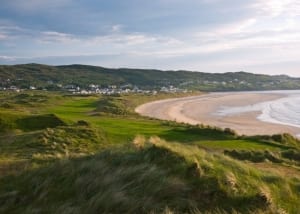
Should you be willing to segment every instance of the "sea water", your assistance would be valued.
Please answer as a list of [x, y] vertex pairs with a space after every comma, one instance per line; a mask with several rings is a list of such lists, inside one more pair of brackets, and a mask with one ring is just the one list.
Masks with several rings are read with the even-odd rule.
[[300, 90], [294, 90], [292, 91], [279, 91], [257, 92], [254, 93], [260, 93], [265, 94], [263, 93], [276, 94], [283, 94], [285, 97], [274, 100], [263, 102], [251, 105], [241, 106], [235, 107], [221, 106], [215, 114], [221, 116], [233, 115], [243, 113], [256, 111], [261, 112], [257, 118], [262, 121], [272, 123], [285, 125], [292, 126], [300, 128]]

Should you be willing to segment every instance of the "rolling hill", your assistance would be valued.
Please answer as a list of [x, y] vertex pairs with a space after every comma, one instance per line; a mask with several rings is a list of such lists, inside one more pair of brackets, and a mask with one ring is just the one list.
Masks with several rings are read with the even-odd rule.
[[129, 85], [136, 86], [143, 89], [160, 89], [161, 87], [173, 85], [179, 88], [207, 91], [225, 91], [258, 90], [272, 90], [295, 89], [300, 89], [300, 78], [293, 78], [285, 75], [269, 76], [270, 75], [255, 74], [243, 72], [217, 73], [209, 73], [185, 71], [165, 71], [157, 70], [135, 69], [122, 68], [116, 69], [84, 65], [73, 65], [53, 66], [37, 64], [25, 64], [21, 65], [0, 65], [0, 88], [14, 86], [25, 89], [34, 86], [40, 89], [45, 88], [49, 90], [60, 90], [60, 87], [71, 84], [81, 87], [86, 87], [91, 84], [96, 84], [102, 87], [106, 87], [110, 85], [115, 85], [119, 87], [123, 85]]

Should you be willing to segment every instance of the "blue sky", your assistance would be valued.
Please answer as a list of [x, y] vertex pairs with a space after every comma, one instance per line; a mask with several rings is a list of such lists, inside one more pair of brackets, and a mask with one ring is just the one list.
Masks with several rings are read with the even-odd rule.
[[244, 71], [256, 73], [275, 74], [286, 74], [300, 77], [300, 0], [294, 0], [150, 0], [50, 0], [0, 0], [0, 64], [41, 63], [58, 65], [65, 64], [87, 64], [111, 67], [152, 68], [168, 70], [189, 70], [207, 72], [227, 72]]

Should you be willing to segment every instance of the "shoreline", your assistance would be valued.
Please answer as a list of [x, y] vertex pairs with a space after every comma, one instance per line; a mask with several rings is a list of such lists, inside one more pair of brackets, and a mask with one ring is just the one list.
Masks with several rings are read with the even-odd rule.
[[231, 128], [241, 135], [269, 135], [283, 133], [289, 133], [297, 137], [300, 133], [300, 128], [292, 126], [262, 121], [257, 118], [262, 112], [257, 110], [242, 112], [236, 114], [219, 116], [216, 112], [225, 107], [237, 107], [250, 106], [261, 103], [276, 100], [287, 97], [287, 94], [278, 92], [219, 92], [217, 93], [210, 93], [198, 96], [161, 100], [148, 103], [139, 106], [134, 110], [138, 113], [144, 116], [153, 117], [159, 119], [188, 123], [193, 125], [202, 124], [214, 126], [222, 128]]

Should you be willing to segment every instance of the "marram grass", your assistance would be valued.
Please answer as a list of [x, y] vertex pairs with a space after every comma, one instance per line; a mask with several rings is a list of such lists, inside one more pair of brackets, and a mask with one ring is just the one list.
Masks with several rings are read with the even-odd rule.
[[260, 171], [241, 162], [232, 159], [221, 154], [212, 154], [195, 146], [167, 142], [156, 137], [148, 139], [139, 136], [131, 147], [110, 150], [106, 150], [94, 156], [71, 159], [54, 163], [45, 167], [25, 172], [19, 176], [0, 179], [1, 185], [0, 191], [1, 205], [0, 211], [4, 213], [124, 213], [296, 213], [300, 208], [298, 201], [300, 196], [299, 191], [300, 181], [287, 179], [282, 175], [274, 175]]

